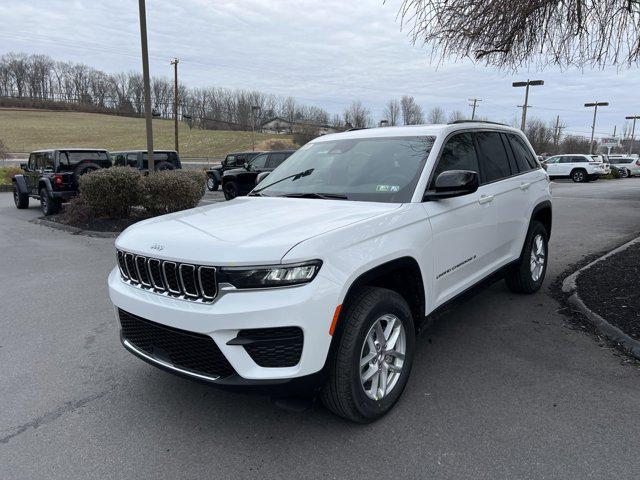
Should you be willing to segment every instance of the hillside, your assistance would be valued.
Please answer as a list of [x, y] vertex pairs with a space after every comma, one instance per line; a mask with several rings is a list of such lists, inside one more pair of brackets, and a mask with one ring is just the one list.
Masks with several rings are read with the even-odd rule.
[[[88, 113], [17, 109], [0, 109], [0, 139], [4, 141], [10, 153], [27, 152], [39, 149], [60, 146], [73, 147], [94, 147], [105, 148], [111, 151], [146, 148], [145, 119]], [[199, 130], [194, 128], [190, 131], [185, 123], [179, 125], [180, 153], [182, 157], [219, 157], [231, 151], [251, 149], [251, 132]], [[173, 121], [154, 119], [153, 123], [154, 133], [154, 149], [172, 149], [174, 145]], [[256, 134], [256, 143], [272, 138], [284, 139], [291, 137], [282, 135]]]

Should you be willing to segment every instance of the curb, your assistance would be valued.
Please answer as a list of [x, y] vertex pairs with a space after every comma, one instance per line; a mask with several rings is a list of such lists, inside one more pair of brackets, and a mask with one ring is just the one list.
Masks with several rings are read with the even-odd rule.
[[104, 238], [115, 238], [122, 232], [105, 232], [88, 230], [84, 230], [80, 228], [71, 226], [48, 220], [43, 217], [33, 219], [29, 221], [32, 223], [37, 224], [63, 231], [76, 235], [83, 235], [91, 237]]
[[581, 299], [578, 293], [576, 281], [581, 272], [617, 253], [621, 252], [636, 244], [640, 243], [640, 237], [630, 241], [602, 256], [568, 276], [562, 283], [562, 292], [569, 295], [568, 301], [590, 320], [602, 334], [612, 341], [623, 346], [633, 357], [640, 359], [640, 342], [627, 334], [617, 327], [611, 324], [602, 317], [588, 308]]

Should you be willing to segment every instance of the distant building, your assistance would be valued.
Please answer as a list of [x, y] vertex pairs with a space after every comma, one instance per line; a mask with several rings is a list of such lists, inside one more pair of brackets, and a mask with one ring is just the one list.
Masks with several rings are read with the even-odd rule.
[[289, 134], [296, 133], [296, 130], [305, 129], [318, 129], [318, 135], [323, 135], [331, 133], [336, 133], [342, 131], [342, 129], [327, 125], [310, 123], [312, 122], [296, 121], [292, 122], [280, 117], [275, 117], [260, 124], [262, 133]]

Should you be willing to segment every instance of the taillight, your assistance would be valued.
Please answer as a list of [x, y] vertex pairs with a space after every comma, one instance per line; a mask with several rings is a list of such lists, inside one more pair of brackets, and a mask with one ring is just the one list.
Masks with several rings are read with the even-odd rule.
[[54, 174], [54, 183], [57, 185], [63, 185], [63, 179], [61, 175], [56, 174], [55, 176]]

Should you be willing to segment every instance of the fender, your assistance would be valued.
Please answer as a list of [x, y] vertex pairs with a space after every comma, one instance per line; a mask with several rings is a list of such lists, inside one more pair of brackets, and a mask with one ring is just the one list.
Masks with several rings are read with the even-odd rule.
[[18, 190], [21, 194], [27, 194], [29, 193], [24, 175], [20, 174], [17, 174], [12, 177], [12, 183], [16, 183]]
[[53, 190], [51, 184], [50, 179], [46, 177], [44, 177], [39, 180], [38, 187], [38, 195], [43, 184], [47, 190], [49, 194], [51, 194]]
[[220, 172], [217, 170], [212, 170], [208, 172], [211, 177], [213, 177], [220, 185], [222, 177]]
[[530, 223], [542, 209], [549, 209], [548, 229], [547, 233], [550, 239], [551, 234], [552, 220], [552, 204], [550, 200], [544, 200], [536, 205], [533, 210], [530, 216]]

